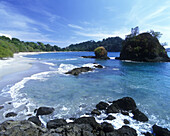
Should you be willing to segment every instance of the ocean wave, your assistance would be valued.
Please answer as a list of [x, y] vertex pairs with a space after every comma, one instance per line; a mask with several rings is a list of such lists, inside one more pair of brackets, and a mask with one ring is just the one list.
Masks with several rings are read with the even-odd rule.
[[77, 60], [77, 58], [70, 58], [68, 59], [64, 59], [67, 60]]
[[118, 68], [113, 68], [112, 70], [118, 71], [120, 69]]
[[[86, 63], [88, 64], [83, 64], [82, 67], [85, 67], [96, 68], [94, 67], [99, 65], [100, 64], [92, 63]], [[103, 68], [105, 68], [104, 65]]]
[[110, 59], [115, 60], [116, 57], [109, 57]]
[[50, 62], [41, 62], [41, 63], [52, 66], [55, 66], [55, 64]]
[[60, 64], [58, 69], [58, 73], [63, 74], [75, 68], [77, 68], [77, 66], [70, 64], [62, 64], [64, 63]]
[[23, 78], [22, 80], [14, 84], [13, 86], [5, 87], [2, 91], [3, 94], [7, 93], [10, 94], [10, 95], [12, 99], [12, 103], [15, 109], [16, 108], [17, 108], [22, 105], [25, 104], [29, 103], [28, 98], [27, 100], [25, 96], [22, 96], [27, 94], [20, 93], [19, 90], [20, 90], [25, 87], [25, 85], [28, 81], [33, 80], [37, 80], [44, 81], [48, 79], [49, 75], [50, 74], [54, 71], [46, 71], [48, 72], [43, 72], [32, 75], [33, 76]]

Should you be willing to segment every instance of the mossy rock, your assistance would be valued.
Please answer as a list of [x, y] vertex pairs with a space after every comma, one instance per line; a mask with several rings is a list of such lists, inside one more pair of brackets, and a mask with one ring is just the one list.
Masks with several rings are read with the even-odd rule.
[[107, 51], [102, 45], [101, 47], [97, 47], [94, 51], [95, 53], [95, 57], [101, 59], [109, 59], [109, 57], [107, 55]]
[[135, 36], [131, 38], [126, 38], [123, 44], [123, 47], [120, 54], [120, 57], [119, 57], [115, 59], [126, 60], [138, 61], [149, 62], [169, 62], [170, 60], [170, 59], [167, 54], [164, 47], [159, 43], [158, 39], [154, 37], [149, 33], [143, 33], [136, 36]]

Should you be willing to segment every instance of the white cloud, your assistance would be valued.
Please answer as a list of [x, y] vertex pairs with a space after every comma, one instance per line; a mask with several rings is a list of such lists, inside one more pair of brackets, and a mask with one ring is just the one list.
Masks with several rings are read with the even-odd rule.
[[95, 37], [96, 40], [100, 40], [104, 38], [113, 37], [119, 36], [120, 37], [124, 39], [125, 37], [125, 35], [129, 34], [129, 30], [124, 28], [123, 29], [117, 30], [111, 33], [108, 31], [109, 32], [104, 31], [106, 32], [98, 31], [94, 31], [94, 30], [86, 32], [77, 31], [73, 31], [75, 32], [75, 34], [87, 37], [91, 37], [93, 40]]
[[84, 30], [84, 28], [80, 26], [72, 24], [68, 24], [69, 27], [76, 29]]

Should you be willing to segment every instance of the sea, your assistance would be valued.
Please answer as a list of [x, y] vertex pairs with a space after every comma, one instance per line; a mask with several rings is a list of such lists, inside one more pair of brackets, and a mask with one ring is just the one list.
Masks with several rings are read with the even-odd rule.
[[[31, 115], [35, 115], [34, 110], [41, 106], [47, 106], [55, 108], [54, 113], [50, 115], [41, 117], [41, 120], [44, 124], [51, 119], [62, 118], [69, 120], [69, 118], [77, 118], [83, 116], [87, 116], [86, 113], [90, 113], [95, 107], [95, 105], [101, 101], [107, 102], [116, 100], [125, 97], [132, 97], [135, 101], [139, 110], [146, 114], [149, 120], [146, 124], [132, 119], [132, 117], [122, 115], [118, 113], [113, 115], [117, 118], [114, 120], [109, 122], [117, 129], [124, 125], [123, 120], [127, 118], [130, 122], [129, 126], [135, 128], [140, 136], [144, 132], [150, 131], [153, 124], [170, 129], [170, 63], [166, 62], [158, 63], [127, 61], [115, 60], [115, 57], [119, 56], [120, 52], [108, 52], [109, 60], [102, 60], [86, 58], [82, 58], [81, 56], [91, 56], [95, 54], [92, 52], [56, 52], [54, 53], [47, 53], [23, 56], [34, 61], [31, 63], [32, 67], [30, 69], [7, 76], [0, 80], [0, 101], [4, 108], [0, 110], [1, 117], [0, 118], [1, 122], [7, 120], [5, 114], [12, 111], [18, 114], [16, 117], [10, 118], [15, 120], [26, 119]], [[88, 67], [94, 68], [94, 62], [105, 67], [102, 69], [95, 68], [94, 71], [83, 73], [77, 76], [69, 75], [65, 73], [75, 68], [87, 66]], [[94, 117], [100, 124], [106, 116], [103, 112], [102, 115]], [[170, 53], [168, 53], [169, 57]]]

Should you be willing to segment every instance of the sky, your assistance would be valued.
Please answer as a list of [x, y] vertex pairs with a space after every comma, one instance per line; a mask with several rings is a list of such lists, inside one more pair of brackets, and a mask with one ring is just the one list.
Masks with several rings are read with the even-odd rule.
[[140, 33], [145, 32], [152, 30], [160, 32], [163, 34], [159, 41], [162, 43], [167, 42], [170, 47], [170, 0], [105, 0], [0, 0], [0, 35], [4, 35], [10, 37], [14, 37], [18, 38], [23, 41], [28, 41], [48, 43], [62, 47], [65, 47], [71, 44], [77, 43], [89, 40], [94, 40], [96, 41], [104, 39], [102, 38], [113, 37], [118, 36], [125, 39], [125, 35], [130, 34], [132, 28], [139, 26]]

